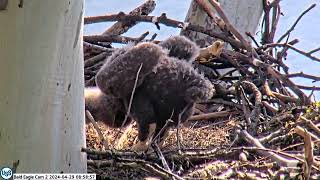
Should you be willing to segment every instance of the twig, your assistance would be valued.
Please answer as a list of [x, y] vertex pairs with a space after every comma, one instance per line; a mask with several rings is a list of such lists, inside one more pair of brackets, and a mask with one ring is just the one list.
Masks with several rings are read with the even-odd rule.
[[317, 76], [306, 74], [302, 72], [298, 73], [294, 73], [285, 75], [290, 78], [301, 77], [311, 79], [315, 81], [313, 82], [320, 81], [320, 77], [318, 76]]
[[[242, 109], [241, 105], [235, 103], [231, 101], [227, 101], [220, 98], [213, 98], [215, 99], [211, 99], [207, 101], [201, 102], [200, 102], [201, 104], [206, 103], [211, 103], [222, 104], [238, 108], [238, 109]], [[224, 111], [219, 111], [222, 112]]]
[[254, 94], [255, 98], [255, 107], [250, 116], [250, 119], [255, 121], [256, 123], [258, 118], [261, 112], [262, 100], [262, 95], [258, 88], [257, 89], [256, 85], [248, 81], [242, 81], [241, 84], [244, 88], [245, 89], [249, 90]]
[[180, 113], [179, 111], [178, 118], [178, 122], [176, 131], [177, 145], [179, 153], [181, 150], [180, 133], [179, 135], [180, 130], [181, 120], [182, 115], [184, 114], [186, 110], [190, 108], [192, 105], [193, 107], [193, 103], [188, 103]]
[[278, 109], [272, 106], [272, 105], [265, 101], [262, 101], [263, 106], [267, 109], [267, 111], [273, 115], [275, 115], [278, 111]]
[[302, 116], [300, 116], [299, 119], [300, 120], [303, 122], [314, 131], [316, 132], [320, 139], [320, 128], [319, 128], [310, 120]]
[[137, 84], [139, 75], [143, 65], [142, 62], [137, 72], [135, 80], [135, 83], [131, 94], [129, 103], [127, 108], [127, 112], [124, 120], [121, 127], [123, 127], [127, 120], [127, 119], [129, 116], [131, 110], [131, 106], [133, 101], [134, 94], [136, 89]]
[[161, 161], [163, 166], [168, 172], [172, 173], [172, 172], [169, 166], [168, 165], [168, 164], [160, 149], [156, 143], [153, 143], [153, 146], [157, 155]]
[[[287, 149], [295, 148], [295, 147], [304, 145], [303, 141], [302, 143], [299, 143], [288, 146], [280, 150], [282, 151], [289, 150]], [[315, 143], [319, 143], [320, 142], [320, 138], [317, 142], [317, 140], [312, 141]]]
[[269, 6], [274, 8], [273, 9], [272, 22], [271, 31], [269, 35], [269, 41], [272, 42], [273, 42], [276, 31], [277, 26], [280, 18], [281, 11], [279, 2], [281, 1], [279, 0], [274, 0], [271, 5]]
[[146, 40], [150, 42], [151, 42], [155, 40], [157, 36], [157, 34], [155, 32], [149, 40]]
[[[142, 62], [137, 72], [134, 85], [133, 88], [130, 98], [130, 100], [128, 106], [125, 102], [125, 105], [127, 109], [127, 111], [123, 122], [121, 126], [121, 128], [125, 125], [127, 120], [130, 115], [131, 108], [133, 100], [134, 95], [136, 88], [138, 80], [139, 75], [143, 65]], [[115, 135], [116, 139], [118, 139], [119, 133], [119, 131], [116, 136]]]
[[[213, 159], [217, 157], [222, 154], [228, 154], [229, 150], [229, 149], [218, 148], [215, 148], [211, 149], [183, 149], [179, 152], [175, 150], [170, 151], [162, 152], [164, 156], [167, 159], [171, 159], [177, 161], [181, 161], [187, 159], [190, 161], [196, 161], [200, 160]], [[105, 158], [113, 158], [117, 157], [130, 158], [136, 159], [141, 157], [140, 155], [134, 152], [130, 151], [123, 151], [111, 150], [99, 151], [95, 149], [86, 148], [82, 148], [81, 151], [87, 153], [87, 155], [93, 156], [97, 156]], [[156, 157], [154, 153], [148, 153], [144, 155], [144, 158], [149, 160], [151, 161], [155, 161], [159, 160], [157, 156]]]
[[250, 76], [254, 75], [253, 73], [248, 70], [248, 69], [241, 65], [240, 64], [240, 63], [232, 58], [232, 56], [228, 55], [230, 54], [224, 53], [222, 52], [220, 56], [220, 57], [224, 58], [236, 68], [241, 73], [248, 75], [252, 75]]
[[310, 53], [310, 55], [318, 51], [320, 51], [320, 47], [319, 47], [317, 48], [316, 48], [308, 52], [309, 55]]
[[251, 33], [252, 32], [246, 32], [246, 34], [254, 43], [257, 47], [261, 46], [259, 44]]
[[90, 120], [98, 134], [102, 143], [104, 147], [105, 148], [109, 148], [108, 144], [110, 144], [105, 139], [99, 127], [93, 117], [89, 110], [86, 110], [85, 113], [86, 113], [86, 117]]
[[300, 101], [300, 99], [293, 97], [284, 95], [280, 93], [274, 92], [272, 90], [272, 93], [274, 96], [275, 97], [282, 101], [282, 102], [287, 103], [291, 102], [295, 103], [299, 103]]
[[215, 20], [216, 16], [214, 11], [210, 11], [212, 10], [210, 8], [207, 0], [194, 0], [198, 3], [196, 4], [199, 4], [201, 8], [203, 8], [206, 12], [215, 22], [216, 24], [217, 22]]
[[239, 58], [239, 60], [243, 60], [255, 66], [256, 67], [261, 67], [265, 69], [267, 74], [268, 74], [283, 82], [286, 86], [290, 87], [290, 89], [300, 97], [301, 101], [301, 103], [306, 104], [310, 104], [311, 102], [302, 90], [288, 78], [280, 73], [279, 71], [275, 70], [272, 66], [265, 63], [257, 59], [252, 59], [243, 55], [243, 54], [235, 52], [228, 50], [223, 50], [221, 54], [234, 54], [234, 56], [238, 56]]
[[200, 130], [205, 129], [211, 127], [217, 126], [221, 124], [226, 124], [226, 123], [231, 121], [232, 115], [230, 115], [228, 119], [229, 120], [220, 121], [212, 123], [208, 124], [210, 125], [203, 126], [199, 128]]
[[267, 142], [272, 140], [274, 138], [280, 136], [283, 132], [284, 134], [285, 130], [284, 128], [281, 128], [277, 130], [264, 137], [262, 137], [258, 139], [259, 141], [259, 142], [263, 143], [267, 143]]
[[[280, 164], [281, 166], [292, 167], [297, 167], [299, 161], [295, 160], [298, 159], [298, 158], [291, 156], [290, 157], [295, 159], [286, 159], [282, 157], [275, 153], [279, 153], [283, 155], [283, 153], [271, 151], [266, 149], [260, 142], [249, 134], [246, 130], [243, 130], [239, 133], [241, 137], [251, 144], [259, 148], [257, 151], [264, 156], [268, 156], [269, 157]], [[303, 162], [303, 160], [300, 160], [300, 162]], [[264, 151], [261, 151], [262, 150]]]
[[312, 4], [311, 6], [301, 13], [297, 19], [294, 23], [287, 31], [288, 32], [286, 32], [281, 36], [277, 42], [278, 43], [280, 42], [293, 31], [295, 27], [304, 15], [316, 6], [316, 4]]
[[305, 162], [303, 167], [304, 171], [304, 177], [305, 179], [309, 179], [311, 174], [312, 165], [314, 164], [314, 152], [313, 154], [314, 148], [314, 144], [311, 139], [311, 135], [306, 131], [304, 131], [304, 137], [303, 135], [304, 141], [304, 158]]
[[107, 51], [113, 52], [115, 49], [115, 48], [113, 49], [107, 48], [93, 44], [87, 42], [83, 42], [84, 50], [85, 51], [87, 49], [93, 50], [97, 52], [101, 52], [99, 53]]
[[90, 67], [91, 66], [97, 63], [103, 61], [109, 54], [110, 56], [110, 53], [104, 52], [102, 53], [97, 55], [86, 60], [85, 60], [84, 64], [84, 68]]
[[286, 113], [275, 115], [277, 116], [272, 117], [270, 121], [268, 122], [271, 123], [277, 122], [280, 123], [284, 123], [290, 120], [293, 120], [294, 118], [293, 114], [289, 112], [284, 112]]
[[287, 43], [270, 43], [272, 44], [267, 44], [263, 46], [261, 46], [261, 48], [276, 47], [286, 47], [291, 49], [315, 61], [320, 62], [320, 58], [317, 57], [312, 55], [312, 54], [309, 53], [299, 49]]
[[237, 114], [240, 112], [234, 111], [219, 111], [221, 112], [206, 113], [208, 114], [195, 115], [189, 118], [189, 121], [192, 121], [205, 120], [219, 118], [224, 117], [228, 117], [228, 116]]
[[[311, 136], [312, 140], [315, 141], [319, 142], [320, 140], [320, 138], [307, 130], [304, 128], [300, 126], [296, 126], [294, 130], [295, 130], [294, 132], [303, 137], [305, 136], [305, 132], [306, 133]], [[320, 147], [320, 143], [315, 144], [319, 147]]]
[[315, 86], [311, 86], [297, 85], [298, 88], [306, 90], [320, 91], [320, 87]]
[[134, 169], [139, 168], [143, 170], [145, 170], [151, 173], [163, 177], [161, 178], [169, 179], [173, 177], [179, 179], [177, 180], [182, 180], [182, 178], [175, 174], [169, 172], [158, 165], [154, 163], [149, 162], [139, 159], [133, 159], [115, 158], [117, 159], [107, 160], [88, 160], [87, 164], [98, 168], [107, 167], [114, 167], [114, 166], [118, 167], [122, 167], [124, 166], [129, 167]]
[[83, 36], [83, 40], [90, 43], [107, 42], [123, 43], [127, 44], [126, 43], [132, 42], [137, 43], [143, 40], [149, 33], [150, 32], [146, 32], [141, 35], [141, 36], [137, 38], [133, 38], [124, 36], [109, 34], [99, 35]]
[[[283, 57], [285, 58], [287, 55], [287, 51], [290, 49], [287, 47], [283, 47], [281, 51], [276, 54], [276, 58], [270, 57], [268, 57], [268, 59], [275, 63], [280, 65], [280, 67], [282, 67], [285, 73], [288, 74], [289, 67], [283, 63]], [[295, 39], [289, 42], [288, 43], [288, 44], [293, 45], [299, 42], [299, 40], [297, 39]], [[262, 47], [259, 47], [257, 51], [264, 53], [264, 51], [262, 51], [258, 50]], [[272, 49], [268, 50], [271, 52], [272, 52]]]
[[92, 86], [94, 85], [95, 81], [95, 76], [92, 77], [88, 80], [86, 80], [85, 85], [85, 87]]
[[238, 89], [238, 93], [239, 95], [237, 96], [240, 96], [242, 108], [243, 114], [244, 112], [244, 116], [246, 119], [246, 121], [248, 125], [251, 124], [250, 111], [249, 107], [247, 107], [251, 104], [249, 104], [249, 100], [246, 99], [244, 91], [242, 87], [239, 87]]
[[264, 13], [263, 19], [263, 23], [264, 29], [262, 36], [262, 44], [269, 43], [270, 29], [270, 11], [271, 7], [269, 5], [269, 1], [267, 0], [262, 0]]
[[168, 127], [169, 123], [172, 123], [173, 122], [172, 118], [174, 111], [173, 111], [169, 119], [167, 119], [165, 124], [158, 133], [158, 134], [155, 135], [151, 143], [151, 144], [155, 142], [159, 137], [166, 129]]

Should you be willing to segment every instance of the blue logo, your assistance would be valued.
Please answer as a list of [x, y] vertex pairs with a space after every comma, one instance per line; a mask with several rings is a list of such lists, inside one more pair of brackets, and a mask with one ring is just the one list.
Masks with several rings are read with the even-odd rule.
[[3, 179], [10, 179], [12, 177], [13, 173], [11, 169], [12, 168], [5, 167], [3, 168], [2, 168], [0, 173], [2, 174], [0, 174]]

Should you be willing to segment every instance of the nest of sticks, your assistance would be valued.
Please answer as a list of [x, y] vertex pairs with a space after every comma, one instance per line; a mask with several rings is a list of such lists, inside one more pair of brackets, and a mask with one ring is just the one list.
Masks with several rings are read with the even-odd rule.
[[[81, 150], [87, 154], [88, 160], [88, 171], [97, 174], [100, 179], [138, 179], [149, 178], [172, 179], [270, 179], [289, 178], [320, 179], [320, 103], [315, 101], [313, 91], [319, 91], [320, 87], [300, 85], [293, 82], [292, 78], [300, 77], [315, 82], [320, 81], [320, 77], [302, 72], [289, 74], [289, 68], [284, 61], [291, 50], [300, 54], [308, 60], [320, 62], [320, 58], [313, 55], [319, 48], [307, 52], [294, 46], [299, 39], [289, 40], [288, 36], [306, 13], [316, 6], [313, 4], [301, 14], [293, 25], [278, 40], [274, 40], [275, 33], [281, 12], [279, 1], [264, 1], [263, 33], [261, 43], [257, 42], [251, 34], [246, 34], [251, 38], [254, 45], [246, 41], [244, 37], [229, 22], [223, 10], [216, 1], [210, 0], [219, 16], [210, 12], [202, 0], [196, 0], [197, 4], [204, 9], [220, 29], [219, 31], [171, 19], [164, 14], [157, 16], [149, 16], [156, 4], [153, 0], [149, 0], [126, 15], [122, 13], [85, 18], [84, 23], [89, 24], [110, 21], [118, 21], [101, 35], [89, 36], [84, 36], [84, 75], [86, 87], [95, 85], [95, 75], [106, 59], [116, 49], [111, 46], [114, 42], [125, 44], [129, 42], [137, 43], [147, 41], [157, 43], [156, 34], [147, 40], [148, 31], [139, 37], [126, 37], [121, 35], [140, 22], [154, 23], [160, 30], [160, 24], [185, 30], [200, 32], [214, 38], [219, 39], [210, 46], [203, 48], [194, 65], [211, 80], [215, 86], [217, 93], [213, 98], [208, 101], [197, 104], [195, 113], [186, 124], [179, 128], [179, 133], [174, 133], [167, 138], [165, 148], [159, 149], [155, 144], [146, 152], [141, 154], [128, 151], [136, 139], [137, 131], [134, 123], [126, 129], [112, 129], [100, 124], [95, 123], [87, 125], [87, 147]], [[177, 135], [181, 138], [181, 147], [177, 149]], [[221, 43], [228, 43], [232, 48], [222, 48]], [[223, 73], [219, 73], [221, 69], [231, 69]], [[312, 92], [308, 96], [304, 90], [308, 90]]]

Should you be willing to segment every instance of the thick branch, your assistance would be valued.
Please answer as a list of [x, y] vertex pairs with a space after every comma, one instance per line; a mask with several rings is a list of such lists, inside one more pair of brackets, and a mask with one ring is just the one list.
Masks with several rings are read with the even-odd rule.
[[232, 45], [239, 48], [243, 48], [244, 47], [242, 43], [237, 40], [234, 39], [229, 37], [225, 34], [214, 30], [208, 29], [206, 29], [200, 26], [182, 22], [171, 19], [168, 19], [165, 14], [163, 14], [159, 17], [155, 16], [149, 16], [131, 15], [127, 15], [123, 13], [119, 13], [119, 14], [106, 15], [102, 16], [86, 17], [84, 20], [84, 24], [88, 24], [104, 22], [111, 21], [136, 21], [152, 23], [156, 24], [158, 28], [159, 27], [158, 23], [160, 23], [170, 27], [178, 28], [182, 28], [182, 29], [200, 32], [208, 35], [225, 41], [230, 43]]
[[[131, 27], [135, 26], [138, 22], [136, 21], [120, 21], [114, 24], [103, 33], [103, 35], [113, 34], [114, 35], [120, 35], [128, 31]], [[129, 11], [129, 15], [147, 15], [151, 13], [155, 8], [156, 4], [154, 0], [148, 0], [141, 5], [130, 12]]]

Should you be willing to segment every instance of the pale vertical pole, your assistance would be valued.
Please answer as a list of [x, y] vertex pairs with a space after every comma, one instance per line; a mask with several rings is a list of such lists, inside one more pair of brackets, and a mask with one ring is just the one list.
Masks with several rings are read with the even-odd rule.
[[85, 147], [84, 104], [83, 53], [82, 48], [83, 16], [84, 0], [25, 0], [19, 6], [20, 0], [9, 0], [6, 10], [0, 10], [0, 132], [0, 166], [12, 166], [13, 161], [20, 161], [17, 172], [30, 173], [86, 172], [86, 155], [80, 152], [81, 147]]
[[[257, 28], [263, 11], [263, 7], [262, 0], [218, 0], [221, 6], [227, 15], [230, 22], [234, 27], [238, 29], [243, 36], [249, 40], [250, 40], [245, 34], [245, 32], [249, 32], [255, 34]], [[190, 23], [199, 25], [205, 27], [209, 29], [220, 29], [216, 27], [212, 20], [202, 8], [200, 8], [198, 4], [194, 1], [192, 1], [188, 10], [185, 21]], [[181, 33], [196, 42], [199, 46], [204, 47], [210, 45], [215, 39], [208, 36], [204, 34], [196, 32], [186, 31], [183, 30]], [[211, 10], [215, 12], [214, 7], [210, 4], [208, 0], [205, 0], [205, 3], [208, 4]]]

